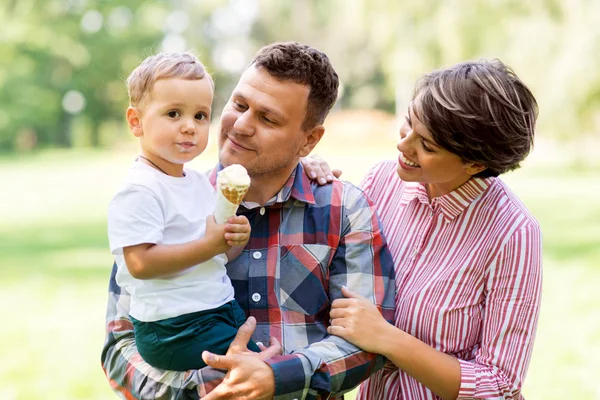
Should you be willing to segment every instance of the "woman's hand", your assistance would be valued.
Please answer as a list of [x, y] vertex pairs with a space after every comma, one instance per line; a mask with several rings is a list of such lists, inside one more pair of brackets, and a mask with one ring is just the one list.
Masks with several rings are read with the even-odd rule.
[[331, 324], [327, 329], [329, 333], [343, 338], [364, 350], [370, 352], [382, 354], [385, 350], [386, 342], [386, 337], [389, 333], [390, 329], [395, 329], [395, 327], [387, 322], [373, 303], [345, 287], [342, 287], [342, 293], [346, 298], [334, 300], [330, 312]]
[[300, 160], [305, 170], [306, 175], [311, 179], [317, 181], [320, 185], [324, 185], [333, 181], [334, 177], [337, 178], [341, 177], [342, 171], [338, 169], [331, 170], [327, 162], [318, 156], [316, 155], [310, 155], [305, 157]]

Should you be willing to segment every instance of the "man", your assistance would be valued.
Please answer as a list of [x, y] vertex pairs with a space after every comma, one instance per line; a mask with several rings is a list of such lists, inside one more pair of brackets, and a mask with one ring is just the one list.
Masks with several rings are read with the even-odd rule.
[[[299, 160], [310, 153], [324, 133], [323, 121], [337, 98], [338, 78], [326, 55], [308, 46], [292, 43], [277, 43], [261, 49], [238, 83], [222, 114], [219, 141], [219, 165], [209, 176], [214, 184], [217, 169], [236, 163], [245, 166], [253, 182], [238, 213], [247, 216], [252, 226], [251, 238], [242, 255], [227, 265], [228, 274], [234, 286], [236, 300], [250, 317], [225, 356], [217, 356], [206, 353], [202, 357], [209, 366], [228, 371], [226, 375], [212, 368], [185, 372], [156, 370], [143, 361], [137, 352], [128, 313], [130, 297], [115, 283], [113, 267], [107, 313], [107, 338], [102, 355], [103, 367], [112, 387], [126, 398], [196, 399], [269, 398], [326, 398], [331, 394], [338, 395], [355, 387], [383, 364], [383, 358], [362, 351], [344, 340], [327, 334], [330, 306], [334, 299], [342, 297], [341, 290], [343, 285], [374, 301], [389, 322], [393, 320], [394, 283], [393, 264], [372, 205], [360, 190], [339, 180], [328, 186], [317, 186], [307, 179]], [[250, 336], [257, 342], [268, 343], [272, 337], [281, 343], [284, 355], [274, 355], [274, 345], [259, 355], [249, 353], [244, 347]]]

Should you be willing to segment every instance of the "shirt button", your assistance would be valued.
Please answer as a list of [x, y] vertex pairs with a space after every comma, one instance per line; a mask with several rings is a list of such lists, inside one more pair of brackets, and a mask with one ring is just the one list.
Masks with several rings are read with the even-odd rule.
[[265, 213], [265, 207], [261, 207], [259, 211], [260, 215], [264, 215]]
[[260, 259], [261, 259], [262, 255], [259, 251], [255, 251], [252, 256], [253, 256], [253, 258], [257, 260]]
[[258, 302], [261, 300], [261, 295], [258, 293], [254, 293], [252, 296], [252, 300], [257, 303]]

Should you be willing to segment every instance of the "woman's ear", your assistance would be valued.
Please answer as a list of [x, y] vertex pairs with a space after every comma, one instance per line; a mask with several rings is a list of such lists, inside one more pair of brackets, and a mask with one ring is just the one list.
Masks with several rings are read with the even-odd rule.
[[135, 137], [140, 137], [143, 135], [143, 131], [142, 127], [141, 120], [140, 110], [131, 106], [127, 108], [126, 117], [130, 130]]
[[465, 172], [471, 176], [477, 175], [479, 173], [486, 169], [487, 167], [479, 163], [473, 162], [465, 162]]

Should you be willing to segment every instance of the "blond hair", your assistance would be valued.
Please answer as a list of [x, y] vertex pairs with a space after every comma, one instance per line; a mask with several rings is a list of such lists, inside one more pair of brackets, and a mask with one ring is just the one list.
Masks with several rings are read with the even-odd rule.
[[180, 53], [159, 53], [155, 55], [147, 57], [140, 65], [131, 72], [126, 82], [131, 106], [136, 106], [140, 104], [147, 93], [151, 92], [155, 82], [161, 79], [178, 78], [193, 80], [198, 80], [206, 77], [210, 82], [214, 90], [214, 83], [212, 78], [196, 55], [190, 52], [184, 52]]

